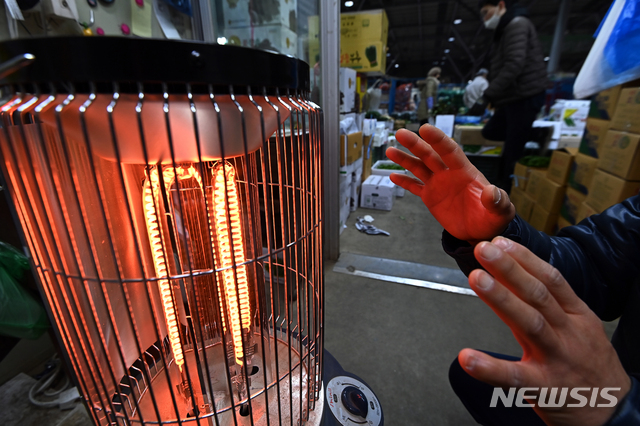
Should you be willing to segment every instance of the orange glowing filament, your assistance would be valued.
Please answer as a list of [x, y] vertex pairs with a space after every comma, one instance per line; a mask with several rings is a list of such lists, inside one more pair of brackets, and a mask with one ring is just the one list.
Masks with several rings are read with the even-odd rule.
[[[248, 280], [245, 262], [244, 245], [241, 218], [240, 203], [234, 168], [228, 162], [224, 165], [220, 164], [213, 169], [213, 204], [218, 256], [223, 279], [236, 361], [239, 365], [243, 365], [243, 344], [242, 333], [243, 329], [249, 330], [251, 323]], [[234, 274], [234, 262], [236, 266]]]
[[[149, 174], [149, 178], [144, 181], [144, 196], [143, 200], [147, 227], [155, 269], [158, 280], [158, 285], [162, 301], [168, 333], [169, 341], [174, 355], [174, 359], [181, 372], [184, 361], [184, 357], [180, 340], [177, 317], [172, 297], [171, 283], [166, 279], [168, 276], [168, 270], [165, 258], [161, 234], [160, 225], [156, 212], [156, 207], [154, 201], [154, 192], [157, 196], [160, 184], [157, 169], [153, 168]], [[166, 168], [163, 174], [165, 185], [170, 186], [174, 180], [173, 172], [171, 168]], [[160, 201], [160, 196], [155, 199]]]

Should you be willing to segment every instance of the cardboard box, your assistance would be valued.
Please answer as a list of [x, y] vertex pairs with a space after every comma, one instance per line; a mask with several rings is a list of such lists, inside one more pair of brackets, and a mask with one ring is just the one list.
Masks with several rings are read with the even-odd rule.
[[600, 156], [601, 147], [604, 141], [606, 134], [609, 129], [611, 122], [607, 120], [603, 120], [595, 118], [588, 118], [582, 140], [579, 148], [579, 152], [586, 155], [597, 158]]
[[526, 188], [526, 192], [532, 199], [537, 200], [543, 180], [545, 179], [546, 173], [546, 169], [544, 170], [532, 170], [529, 174], [528, 182]]
[[378, 41], [364, 41], [358, 42], [341, 42], [340, 49], [340, 66], [352, 68], [360, 72], [373, 72], [377, 71], [385, 73], [386, 69], [386, 45]]
[[557, 227], [558, 232], [561, 229], [573, 225], [570, 223], [565, 219], [561, 216], [559, 216], [558, 218]]
[[482, 137], [481, 131], [482, 133], [483, 126], [471, 126], [455, 125], [454, 128], [453, 138], [458, 144], [463, 145], [472, 145], [495, 146], [503, 146], [505, 142], [490, 141]]
[[529, 220], [529, 224], [539, 231], [544, 232], [549, 235], [555, 235], [556, 231], [557, 223], [559, 217], [558, 213], [551, 213], [542, 208], [538, 205], [535, 205], [533, 209]]
[[355, 105], [356, 81], [357, 72], [351, 68], [341, 67], [339, 77], [339, 87], [341, 100], [340, 103], [340, 113], [349, 113], [355, 110]]
[[564, 102], [564, 106], [561, 117], [562, 124], [561, 131], [561, 136], [580, 137], [581, 139], [585, 128], [590, 106], [590, 101], [586, 100], [568, 100]]
[[388, 176], [370, 175], [362, 185], [360, 206], [366, 208], [390, 211], [392, 209], [395, 196], [395, 185], [390, 180]]
[[350, 211], [356, 211], [359, 205], [360, 195], [361, 191], [362, 177], [362, 169], [357, 169], [352, 176], [352, 181], [350, 195]]
[[640, 133], [640, 87], [636, 87], [634, 88], [625, 88], [621, 90], [616, 109], [611, 124], [611, 129], [635, 133]]
[[607, 133], [601, 152], [601, 156], [598, 161], [598, 168], [611, 173], [626, 180], [636, 181], [640, 180], [640, 135], [612, 130]]
[[592, 118], [604, 120], [611, 120], [614, 114], [617, 104], [621, 89], [621, 86], [615, 86], [615, 87], [605, 90], [592, 97], [589, 112], [589, 117]]
[[603, 211], [607, 208], [637, 194], [640, 189], [640, 182], [626, 181], [618, 177], [596, 168], [589, 190], [589, 193], [585, 202], [599, 212]]
[[297, 0], [280, 0], [272, 2], [271, 6], [277, 6], [269, 8], [250, 7], [251, 0], [230, 0], [221, 2], [225, 28], [245, 28], [253, 26], [256, 27], [266, 25], [282, 25], [295, 31], [297, 30], [297, 21], [296, 17], [297, 5]]
[[512, 189], [517, 188], [525, 192], [531, 171], [536, 170], [546, 172], [547, 169], [543, 168], [539, 168], [529, 167], [523, 164], [518, 162], [514, 168], [514, 177], [512, 180]]
[[298, 57], [298, 37], [296, 33], [290, 29], [282, 25], [265, 25], [263, 26], [236, 28], [226, 28], [224, 32], [229, 44], [234, 45], [276, 51], [280, 53]]
[[547, 211], [553, 214], [559, 212], [562, 204], [564, 195], [566, 190], [566, 186], [557, 183], [547, 178], [543, 178], [540, 182], [539, 191], [536, 198], [536, 205], [538, 205]]
[[591, 216], [595, 214], [599, 214], [600, 212], [595, 209], [585, 202], [583, 202], [580, 207], [576, 218], [576, 223], [579, 223], [586, 218]]
[[578, 148], [562, 148], [554, 151], [552, 154], [546, 176], [549, 179], [563, 186], [567, 181], [570, 172], [574, 157], [578, 153]]
[[586, 195], [588, 191], [594, 173], [597, 167], [598, 159], [584, 154], [578, 153], [574, 158], [568, 180], [568, 185], [574, 189]]
[[388, 18], [384, 9], [371, 10], [349, 13], [343, 13], [340, 15], [341, 23], [340, 35], [341, 43], [345, 42], [350, 43], [366, 41], [378, 41], [385, 45], [387, 44], [388, 32]]
[[340, 165], [343, 166], [354, 163], [358, 159], [362, 158], [362, 152], [363, 136], [362, 132], [356, 132], [348, 135], [341, 135], [340, 156]]
[[567, 188], [564, 197], [560, 211], [560, 216], [572, 224], [576, 224], [580, 207], [586, 199], [587, 195], [580, 192], [572, 188]]
[[363, 136], [363, 165], [362, 180], [363, 182], [371, 175], [372, 171], [373, 145], [373, 136]]
[[[393, 162], [388, 160], [379, 160], [372, 166], [371, 170], [371, 174], [375, 175], [388, 176], [392, 173], [396, 173], [407, 174], [407, 169], [397, 170], [380, 168], [380, 166], [387, 165], [397, 165]], [[402, 197], [405, 195], [405, 191], [403, 187], [396, 186], [396, 197]]]
[[516, 188], [511, 191], [510, 195], [510, 199], [516, 209], [517, 214], [525, 221], [529, 221], [530, 216], [533, 208], [535, 204], [535, 200], [532, 199], [522, 190]]

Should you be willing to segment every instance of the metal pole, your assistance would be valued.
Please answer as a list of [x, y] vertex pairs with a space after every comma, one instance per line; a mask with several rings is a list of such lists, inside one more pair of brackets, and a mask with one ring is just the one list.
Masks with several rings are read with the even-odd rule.
[[338, 85], [339, 77], [340, 51], [340, 3], [336, 0], [324, 0], [320, 2], [320, 34], [321, 54], [320, 59], [322, 91], [321, 89], [321, 98], [324, 121], [324, 146], [323, 150], [324, 194], [324, 246], [324, 258], [330, 260], [337, 260], [339, 256], [339, 161], [339, 106], [340, 102]]
[[569, 15], [569, 11], [571, 6], [571, 0], [562, 0], [560, 6], [554, 34], [554, 37], [549, 58], [548, 66], [547, 70], [549, 74], [555, 73], [558, 69], [562, 48], [562, 41]]

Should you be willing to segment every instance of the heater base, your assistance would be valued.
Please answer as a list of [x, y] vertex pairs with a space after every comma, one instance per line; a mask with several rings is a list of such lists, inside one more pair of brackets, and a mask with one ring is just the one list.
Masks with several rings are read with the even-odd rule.
[[[323, 385], [324, 401], [323, 414], [321, 424], [323, 426], [338, 426], [358, 424], [362, 424], [370, 426], [384, 426], [384, 420], [383, 411], [376, 396], [366, 383], [357, 376], [344, 370], [336, 359], [326, 350], [323, 351]], [[331, 401], [327, 392], [332, 392], [336, 389], [342, 390], [346, 387], [353, 387], [344, 385], [354, 385], [364, 390], [364, 394], [369, 396], [363, 400], [368, 403], [370, 412], [364, 419], [350, 414], [348, 409], [343, 406], [342, 395], [331, 395]], [[341, 419], [338, 419], [334, 413], [342, 413]]]

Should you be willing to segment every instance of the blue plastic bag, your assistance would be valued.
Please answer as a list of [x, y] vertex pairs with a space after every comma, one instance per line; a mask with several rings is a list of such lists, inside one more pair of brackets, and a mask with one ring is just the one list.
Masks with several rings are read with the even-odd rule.
[[604, 50], [604, 54], [611, 68], [615, 74], [620, 74], [636, 67], [640, 64], [640, 5], [638, 0], [627, 0], [624, 5]]

